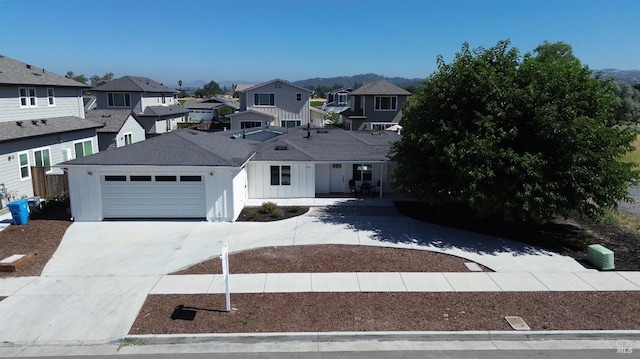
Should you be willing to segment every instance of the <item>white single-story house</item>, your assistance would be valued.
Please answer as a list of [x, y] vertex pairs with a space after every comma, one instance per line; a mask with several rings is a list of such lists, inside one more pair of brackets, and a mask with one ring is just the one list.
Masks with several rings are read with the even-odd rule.
[[120, 147], [145, 140], [145, 130], [139, 122], [134, 117], [131, 110], [125, 109], [95, 109], [86, 111], [85, 118], [105, 125], [97, 130], [99, 152]]
[[188, 129], [176, 131], [121, 148], [66, 162], [60, 165], [68, 172], [72, 215], [76, 221], [97, 221], [122, 218], [195, 218], [210, 221], [235, 221], [248, 199], [311, 198], [316, 196], [350, 192], [349, 180], [359, 184], [367, 182], [381, 189], [380, 194], [390, 191], [389, 181], [395, 164], [389, 157], [390, 143], [399, 139], [400, 135], [389, 131], [373, 131], [351, 132], [338, 129], [297, 128], [293, 129], [263, 128], [234, 132], [230, 131], [211, 133]]

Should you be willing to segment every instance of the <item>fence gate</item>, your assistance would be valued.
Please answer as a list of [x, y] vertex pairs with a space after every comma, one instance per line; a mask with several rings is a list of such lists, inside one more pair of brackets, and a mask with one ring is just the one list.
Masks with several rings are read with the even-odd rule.
[[32, 166], [31, 169], [32, 183], [34, 195], [43, 197], [54, 196], [61, 194], [68, 191], [68, 180], [67, 173], [61, 174], [46, 174], [46, 170], [45, 167], [39, 166]]

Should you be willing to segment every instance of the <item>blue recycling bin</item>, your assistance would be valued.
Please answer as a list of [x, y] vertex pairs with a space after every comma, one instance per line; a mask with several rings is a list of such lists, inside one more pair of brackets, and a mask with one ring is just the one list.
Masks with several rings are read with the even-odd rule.
[[29, 219], [29, 208], [28, 199], [22, 199], [24, 200], [19, 200], [8, 203], [7, 207], [8, 207], [11, 213], [14, 226], [15, 225], [23, 225], [28, 223]]

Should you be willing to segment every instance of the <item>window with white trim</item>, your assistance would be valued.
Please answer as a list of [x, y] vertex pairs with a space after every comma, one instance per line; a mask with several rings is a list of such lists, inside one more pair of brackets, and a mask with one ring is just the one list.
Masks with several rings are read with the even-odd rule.
[[87, 156], [93, 154], [93, 144], [92, 140], [84, 140], [86, 141], [82, 141], [76, 142], [74, 144], [75, 154], [75, 158], [79, 158]]
[[52, 88], [47, 88], [48, 106], [50, 107], [54, 107], [55, 105], [55, 98], [54, 89]]
[[357, 181], [371, 181], [372, 179], [372, 165], [360, 164], [353, 164], [353, 179]]
[[51, 167], [50, 150], [47, 148], [42, 149], [34, 150], [34, 162], [35, 166], [45, 167], [45, 171], [48, 172], [46, 173], [51, 172]]
[[375, 107], [374, 107], [376, 111], [390, 111], [397, 110], [397, 96], [375, 96]]
[[275, 106], [275, 94], [273, 93], [254, 93], [254, 106]]
[[108, 107], [130, 107], [131, 105], [130, 98], [130, 94], [128, 93], [107, 93], [108, 101]]
[[271, 182], [271, 186], [286, 185], [291, 185], [291, 166], [270, 166]]
[[346, 105], [348, 102], [348, 94], [340, 93], [341, 94], [337, 94], [337, 104], [340, 105]]
[[20, 107], [23, 108], [33, 107], [37, 107], [37, 100], [36, 89], [34, 88], [28, 88], [22, 87], [18, 89], [19, 91], [19, 95]]
[[22, 152], [18, 154], [19, 168], [21, 180], [25, 180], [30, 178], [30, 166], [28, 152]]
[[281, 123], [282, 127], [288, 128], [292, 128], [301, 126], [301, 120], [281, 120]]
[[125, 145], [129, 145], [132, 144], [132, 133], [127, 133], [123, 135], [124, 139], [124, 143]]

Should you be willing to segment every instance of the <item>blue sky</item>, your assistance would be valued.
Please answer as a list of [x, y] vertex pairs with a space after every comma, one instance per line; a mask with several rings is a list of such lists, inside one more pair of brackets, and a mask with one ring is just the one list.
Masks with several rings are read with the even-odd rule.
[[155, 0], [0, 0], [0, 54], [64, 75], [69, 70], [87, 77], [113, 72], [118, 77], [126, 75], [145, 76], [168, 85], [199, 80], [260, 82], [278, 78], [294, 81], [314, 77], [348, 76], [363, 73], [374, 73], [391, 77], [425, 78], [436, 69], [436, 58], [440, 53], [448, 63], [466, 40], [472, 48], [494, 46], [499, 40], [508, 39], [523, 54], [531, 51], [544, 41], [565, 41], [573, 47], [575, 55], [591, 68], [640, 69], [640, 31], [638, 25], [640, 0], [484, 0], [466, 1], [398, 0], [394, 1], [362, 0], [309, 1], [301, 0], [242, 1], [202, 0], [175, 1]]

